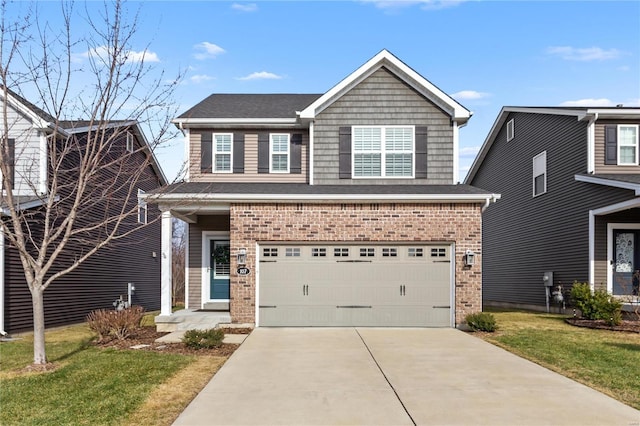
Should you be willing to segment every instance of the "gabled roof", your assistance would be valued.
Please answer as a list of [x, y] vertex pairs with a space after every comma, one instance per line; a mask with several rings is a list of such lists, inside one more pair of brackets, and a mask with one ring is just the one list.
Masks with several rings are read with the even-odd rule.
[[0, 97], [4, 97], [4, 90], [6, 89], [7, 104], [11, 105], [15, 109], [29, 118], [33, 122], [36, 127], [44, 129], [45, 128], [53, 128], [55, 125], [55, 118], [42, 109], [38, 107], [7, 87], [0, 85]]
[[501, 109], [470, 169], [464, 181], [465, 184], [470, 184], [474, 178], [486, 156], [507, 119], [510, 113], [514, 112], [519, 113], [542, 114], [551, 115], [574, 116], [579, 121], [585, 120], [606, 119], [640, 119], [640, 107], [625, 107], [621, 106], [615, 107], [528, 107], [506, 106]]
[[465, 124], [471, 116], [471, 112], [385, 49], [384, 49], [307, 107], [300, 114], [300, 119], [312, 119], [338, 99], [362, 81], [378, 70], [383, 67], [396, 75], [414, 89], [450, 115], [461, 126]]

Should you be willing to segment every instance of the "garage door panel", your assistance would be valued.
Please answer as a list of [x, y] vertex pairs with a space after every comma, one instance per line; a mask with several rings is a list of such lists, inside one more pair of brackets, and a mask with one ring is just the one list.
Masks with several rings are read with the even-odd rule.
[[[293, 257], [280, 256], [260, 264], [259, 278], [260, 286], [260, 325], [267, 326], [451, 326], [451, 279], [450, 246], [406, 246], [353, 244], [337, 246], [310, 246], [298, 248], [299, 256]], [[285, 246], [267, 249], [270, 254], [292, 252]]]

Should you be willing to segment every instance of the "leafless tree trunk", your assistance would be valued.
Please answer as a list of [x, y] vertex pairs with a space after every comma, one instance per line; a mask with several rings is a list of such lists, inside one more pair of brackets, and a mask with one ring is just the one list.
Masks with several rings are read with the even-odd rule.
[[[0, 101], [2, 105], [2, 127], [0, 168], [3, 190], [1, 203], [5, 214], [0, 215], [0, 223], [7, 245], [18, 251], [32, 298], [34, 326], [34, 364], [46, 364], [43, 293], [59, 278], [72, 271], [102, 248], [124, 241], [145, 224], [138, 223], [138, 190], [147, 178], [145, 165], [153, 161], [152, 151], [169, 137], [170, 119], [174, 114], [171, 98], [177, 79], [167, 84], [161, 72], [149, 66], [147, 46], [134, 51], [137, 14], [131, 23], [126, 21], [127, 12], [122, 0], [102, 4], [101, 13], [90, 13], [86, 8], [79, 18], [71, 3], [60, 2], [64, 28], [52, 29], [36, 9], [18, 19], [6, 17], [11, 5], [2, 2], [0, 50]], [[46, 137], [47, 171], [46, 186], [33, 177], [38, 174], [26, 165], [18, 166], [20, 156], [28, 154], [19, 148], [20, 138], [35, 135], [17, 134], [18, 129], [12, 115], [10, 101], [18, 96], [38, 106], [44, 127], [29, 130], [41, 139]], [[152, 133], [148, 146], [140, 145], [131, 151], [122, 146], [130, 129], [129, 123]], [[74, 40], [72, 30], [75, 17], [88, 21], [92, 30], [90, 36]], [[71, 246], [76, 254], [72, 262], [63, 263], [60, 254]], [[23, 199], [34, 200], [39, 207], [27, 209], [21, 207]], [[67, 118], [81, 118], [82, 122], [67, 122]], [[103, 213], [97, 218], [96, 210]]]
[[174, 306], [185, 301], [185, 274], [187, 242], [186, 235], [186, 228], [185, 223], [177, 219], [173, 219], [173, 226], [172, 233], [173, 235], [172, 242], [172, 305]]

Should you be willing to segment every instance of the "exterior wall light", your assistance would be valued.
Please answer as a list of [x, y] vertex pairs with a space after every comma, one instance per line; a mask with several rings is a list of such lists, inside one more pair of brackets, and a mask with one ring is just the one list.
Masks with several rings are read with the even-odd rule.
[[246, 257], [247, 259], [246, 249], [242, 248], [243, 249], [239, 249], [237, 256], [237, 264], [240, 265], [246, 265]]
[[464, 262], [465, 266], [473, 266], [475, 263], [475, 254], [474, 252], [470, 250], [466, 250], [465, 254], [464, 255]]

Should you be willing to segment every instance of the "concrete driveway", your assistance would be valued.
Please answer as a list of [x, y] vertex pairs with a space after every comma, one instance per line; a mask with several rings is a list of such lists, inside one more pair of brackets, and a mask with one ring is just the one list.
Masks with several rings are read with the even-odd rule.
[[640, 412], [602, 394], [460, 331], [452, 329], [305, 328], [257, 328], [173, 424], [178, 425], [247, 425], [251, 424], [328, 425], [566, 425], [611, 425], [640, 426]]

